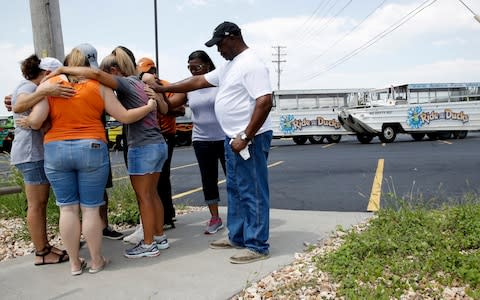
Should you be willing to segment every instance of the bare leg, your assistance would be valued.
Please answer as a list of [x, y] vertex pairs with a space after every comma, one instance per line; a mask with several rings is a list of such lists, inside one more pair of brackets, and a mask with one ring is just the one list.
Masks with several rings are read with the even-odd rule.
[[28, 203], [27, 214], [27, 224], [29, 232], [37, 254], [35, 258], [35, 264], [54, 263], [67, 260], [68, 258], [64, 253], [56, 248], [49, 249], [49, 244], [47, 235], [46, 220], [46, 209], [48, 201], [50, 186], [49, 184], [33, 185], [29, 184], [25, 184], [25, 191]]
[[46, 208], [48, 200], [49, 192], [49, 184], [35, 185], [25, 184], [25, 190], [28, 204], [27, 215], [27, 224], [29, 232], [31, 236], [32, 241], [37, 251], [42, 251], [48, 244], [46, 225]]
[[79, 256], [79, 243], [81, 232], [81, 228], [79, 212], [79, 205], [70, 205], [66, 206], [60, 206], [60, 214], [59, 227], [61, 236], [70, 257], [70, 262], [71, 270], [74, 271], [79, 270], [81, 266], [81, 262]]
[[104, 263], [101, 251], [102, 243], [102, 238], [103, 222], [100, 216], [99, 211], [99, 207], [85, 207], [81, 206], [82, 216], [82, 231], [85, 237], [89, 251], [91, 259], [91, 268], [96, 269], [100, 268]]
[[212, 217], [217, 218], [219, 217], [218, 208], [218, 204], [210, 204], [209, 206], [208, 204], [209, 210], [210, 212]]
[[[155, 174], [140, 175], [142, 176], [134, 175], [130, 176], [133, 188], [135, 191], [139, 206], [144, 233], [144, 240], [145, 244], [152, 244], [154, 234], [163, 234], [163, 211], [158, 194], [156, 188], [160, 173], [153, 173]], [[156, 232], [158, 229], [161, 225], [161, 232]]]

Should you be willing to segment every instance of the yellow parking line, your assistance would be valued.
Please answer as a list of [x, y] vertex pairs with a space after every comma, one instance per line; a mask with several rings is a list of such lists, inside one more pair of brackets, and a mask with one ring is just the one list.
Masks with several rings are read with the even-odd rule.
[[449, 144], [453, 144], [454, 143], [444, 140], [439, 140], [439, 143]]
[[331, 146], [333, 146], [337, 143], [332, 143], [322, 146], [322, 148], [327, 148]]
[[367, 209], [367, 211], [378, 211], [380, 207], [381, 188], [382, 184], [383, 176], [384, 163], [384, 159], [379, 159], [378, 161], [377, 168], [374, 180], [372, 187], [371, 193]]
[[[173, 196], [172, 195], [172, 199], [178, 199], [183, 197], [197, 192], [202, 191], [202, 187], [197, 187], [199, 188], [195, 188], [182, 193], [177, 194]], [[274, 167], [279, 165], [283, 163], [285, 161], [279, 161], [268, 165], [268, 168]], [[224, 179], [218, 181], [218, 185], [225, 183], [227, 181]]]

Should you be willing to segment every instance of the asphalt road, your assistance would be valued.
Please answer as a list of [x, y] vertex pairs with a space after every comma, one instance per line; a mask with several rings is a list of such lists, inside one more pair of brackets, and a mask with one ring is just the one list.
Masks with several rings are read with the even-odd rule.
[[[379, 160], [383, 159], [384, 166], [380, 182], [381, 196], [379, 200], [381, 207], [397, 205], [402, 201], [433, 204], [438, 204], [448, 201], [460, 201], [465, 194], [478, 192], [480, 181], [480, 152], [480, 132], [471, 133], [463, 140], [429, 141], [414, 142], [408, 135], [400, 135], [394, 143], [384, 144], [375, 139], [369, 144], [361, 144], [353, 137], [345, 137], [337, 144], [296, 145], [290, 140], [273, 140], [269, 158], [270, 170], [271, 208], [301, 210], [366, 212], [371, 195]], [[171, 176], [175, 203], [190, 205], [204, 205], [199, 170], [192, 147], [177, 147], [174, 152]], [[121, 152], [112, 152], [111, 157], [115, 183], [121, 180], [128, 180]], [[226, 191], [222, 171], [219, 167], [221, 205], [226, 205]], [[8, 166], [5, 155], [0, 160], [0, 174], [4, 174]]]

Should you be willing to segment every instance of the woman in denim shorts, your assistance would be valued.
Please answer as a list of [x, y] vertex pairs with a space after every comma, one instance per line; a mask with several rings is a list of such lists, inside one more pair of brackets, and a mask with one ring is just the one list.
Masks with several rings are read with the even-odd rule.
[[[157, 117], [157, 112], [152, 112], [139, 121], [127, 126], [127, 140], [128, 146], [127, 163], [128, 171], [133, 188], [136, 194], [143, 227], [143, 238], [132, 248], [126, 249], [124, 256], [128, 258], [136, 258], [160, 255], [159, 249], [165, 249], [169, 247], [167, 238], [163, 231], [164, 219], [163, 207], [156, 188], [159, 180], [162, 167], [167, 157], [167, 146], [159, 128]], [[147, 87], [136, 74], [135, 58], [132, 52], [123, 46], [119, 46], [113, 50], [111, 54], [103, 59], [100, 66], [101, 71], [84, 68], [60, 68], [57, 72], [75, 75], [97, 80], [103, 84], [115, 90], [120, 101], [127, 109], [143, 106], [150, 98], [158, 101], [158, 112], [164, 114], [168, 111], [168, 106], [161, 95], [151, 92], [150, 96], [144, 91]]]
[[[44, 171], [44, 161], [43, 132], [38, 130], [16, 126], [14, 139], [11, 151], [11, 163], [20, 171], [23, 176], [27, 201], [27, 225], [35, 250], [35, 265], [53, 264], [68, 261], [69, 257], [66, 252], [50, 245], [47, 237], [46, 218], [46, 211], [49, 195], [50, 185]], [[22, 61], [21, 70], [25, 78], [15, 90], [12, 96], [12, 103], [14, 112], [14, 118], [17, 122], [30, 114], [32, 106], [47, 94], [54, 94], [63, 91], [54, 86], [49, 90], [36, 89], [43, 78], [51, 71], [60, 66], [61, 62], [53, 58], [40, 59], [34, 54]]]
[[[60, 75], [50, 78], [47, 82], [71, 86], [75, 89], [76, 94], [67, 101], [57, 97], [49, 97], [36, 105], [27, 119], [27, 125], [37, 129], [49, 116], [51, 123], [51, 128], [44, 137], [45, 157], [45, 172], [52, 185], [60, 211], [60, 233], [70, 256], [71, 275], [80, 275], [87, 264], [84, 258], [79, 257], [78, 243], [82, 232], [85, 237], [91, 258], [89, 273], [96, 273], [104, 269], [107, 262], [101, 251], [103, 223], [99, 213], [99, 207], [104, 204], [104, 194], [109, 168], [109, 162], [107, 142], [102, 119], [104, 111], [121, 122], [126, 123], [136, 122], [145, 116], [157, 110], [157, 101], [148, 99], [142, 106], [127, 111], [120, 103], [111, 89], [102, 85], [97, 81], [85, 79], [81, 77]], [[88, 61], [79, 49], [74, 48], [66, 59], [67, 64], [73, 66], [89, 66]], [[80, 211], [82, 216], [80, 221]]]

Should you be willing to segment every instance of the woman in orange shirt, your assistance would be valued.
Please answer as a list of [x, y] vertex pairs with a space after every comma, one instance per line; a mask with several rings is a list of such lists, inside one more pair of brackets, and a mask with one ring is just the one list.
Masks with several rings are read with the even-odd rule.
[[[104, 192], [109, 168], [108, 147], [102, 120], [104, 111], [124, 123], [132, 123], [157, 110], [157, 101], [149, 100], [147, 104], [127, 111], [120, 103], [111, 89], [104, 86], [98, 82], [80, 77], [60, 75], [49, 79], [48, 82], [58, 82], [71, 86], [76, 90], [76, 94], [68, 100], [56, 97], [49, 97], [36, 105], [27, 120], [27, 124], [34, 129], [40, 128], [45, 120], [50, 117], [51, 127], [44, 137], [45, 157], [45, 171], [55, 193], [57, 204], [60, 208], [60, 232], [70, 257], [71, 275], [81, 275], [86, 265], [85, 259], [79, 257], [78, 243], [81, 232], [85, 236], [90, 254], [91, 260], [89, 272], [96, 273], [102, 270], [107, 262], [101, 251], [103, 225], [99, 212], [99, 207], [104, 204]], [[75, 47], [65, 60], [68, 66], [89, 66], [88, 59]], [[80, 210], [83, 216], [81, 222], [79, 216]]]

